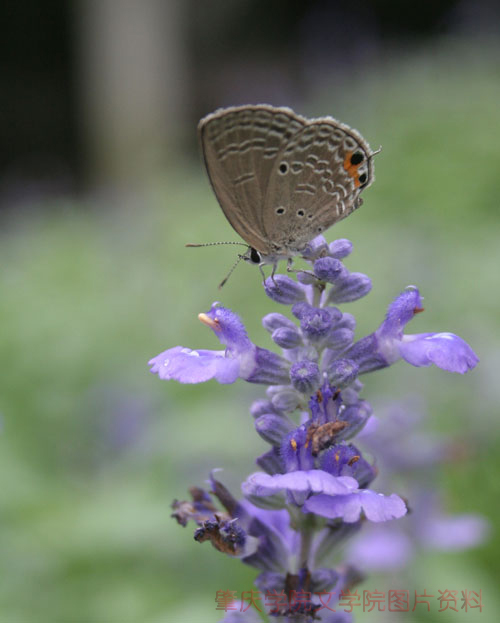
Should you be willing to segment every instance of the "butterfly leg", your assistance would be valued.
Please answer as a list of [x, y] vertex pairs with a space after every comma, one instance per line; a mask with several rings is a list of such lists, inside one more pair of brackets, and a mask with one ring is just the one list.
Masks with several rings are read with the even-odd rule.
[[[265, 286], [266, 277], [263, 269], [264, 263], [259, 263], [258, 267], [262, 276], [263, 282], [263, 286]], [[273, 272], [272, 276], [274, 282], [274, 270], [273, 268]]]
[[[273, 266], [272, 271], [270, 277], [276, 290], [279, 294], [281, 294], [281, 290], [278, 283], [275, 279], [275, 274], [277, 269], [278, 263], [276, 260], [273, 264]], [[264, 266], [264, 263], [260, 263], [262, 264], [259, 264], [259, 268], [263, 277], [263, 284], [265, 288], [265, 282], [266, 280], [265, 275], [263, 271], [262, 266]]]
[[293, 260], [292, 258], [289, 258], [287, 264], [287, 272], [295, 273], [296, 274], [300, 272], [308, 275], [312, 277], [318, 281], [320, 281], [320, 279], [313, 273], [309, 271], [301, 269], [296, 269], [292, 268]]

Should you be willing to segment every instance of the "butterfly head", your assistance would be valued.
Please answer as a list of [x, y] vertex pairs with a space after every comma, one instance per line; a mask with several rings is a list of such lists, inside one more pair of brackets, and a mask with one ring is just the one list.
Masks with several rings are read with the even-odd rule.
[[248, 248], [247, 252], [241, 258], [250, 263], [258, 265], [262, 263], [262, 257], [261, 253], [256, 250], [256, 249], [252, 247], [248, 247]]

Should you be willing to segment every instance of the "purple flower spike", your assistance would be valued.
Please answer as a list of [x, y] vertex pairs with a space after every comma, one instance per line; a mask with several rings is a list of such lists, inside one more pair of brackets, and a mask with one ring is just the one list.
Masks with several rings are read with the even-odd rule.
[[338, 495], [334, 496], [321, 494], [308, 499], [303, 506], [303, 511], [315, 513], [331, 519], [341, 518], [347, 523], [353, 523], [359, 520], [363, 511], [367, 519], [374, 522], [381, 522], [402, 517], [407, 513], [406, 505], [400, 497], [395, 494], [388, 496], [369, 490], [362, 490], [346, 495]]
[[[406, 324], [423, 308], [418, 288], [410, 286], [389, 305], [385, 318], [377, 330], [355, 342], [356, 318], [334, 306], [361, 298], [371, 290], [371, 279], [362, 273], [350, 273], [341, 260], [353, 250], [350, 241], [341, 239], [328, 245], [322, 235], [297, 249], [309, 267], [291, 276], [274, 274], [264, 281], [265, 293], [274, 301], [291, 307], [292, 319], [277, 312], [267, 314], [261, 322], [281, 354], [253, 345], [238, 315], [216, 304], [198, 318], [212, 330], [223, 346], [218, 350], [195, 350], [176, 346], [150, 360], [151, 370], [161, 378], [196, 384], [213, 378], [222, 383], [232, 383], [238, 378], [267, 385], [266, 396], [255, 400], [250, 410], [257, 433], [270, 449], [256, 459], [257, 469], [241, 485], [245, 499], [238, 500], [211, 474], [209, 491], [191, 486], [191, 501], [174, 501], [173, 516], [183, 526], [192, 521], [196, 524], [195, 538], [199, 543], [209, 541], [215, 549], [259, 570], [255, 585], [262, 593], [276, 598], [268, 615], [281, 621], [321, 621], [325, 623], [352, 623], [351, 613], [332, 611], [319, 595], [333, 591], [331, 606], [338, 606], [340, 591], [356, 586], [363, 578], [362, 567], [401, 565], [413, 553], [415, 539], [423, 546], [450, 549], [473, 546], [486, 537], [488, 525], [475, 515], [451, 517], [433, 506], [426, 493], [406, 491], [413, 512], [391, 532], [385, 522], [407, 515], [406, 502], [396, 494], [384, 495], [368, 488], [379, 473], [385, 478], [380, 490], [394, 491], [386, 474], [395, 466], [398, 477], [415, 467], [435, 465], [448, 451], [448, 446], [411, 433], [389, 420], [388, 431], [375, 430], [371, 405], [360, 397], [363, 386], [358, 375], [389, 366], [401, 358], [416, 367], [435, 365], [445, 370], [463, 373], [477, 365], [478, 358], [466, 342], [449, 332], [404, 335]], [[244, 126], [256, 119], [251, 142], [260, 143], [259, 132], [271, 116], [280, 137], [293, 116], [286, 108], [273, 115], [267, 105], [219, 111], [202, 122], [202, 129], [214, 122], [213, 131], [233, 134], [240, 114]], [[320, 140], [332, 130], [321, 125], [298, 130], [290, 152], [278, 157], [279, 174], [298, 173], [303, 169], [293, 159], [293, 150], [316, 132]], [[360, 548], [337, 569], [331, 568], [332, 555], [339, 561], [338, 549], [359, 531], [368, 529], [371, 539], [357, 542]], [[256, 610], [235, 610], [244, 602], [239, 600], [226, 608], [225, 623], [257, 623]], [[339, 161], [352, 178], [368, 157], [360, 144]], [[376, 457], [367, 461], [354, 438], [364, 441]], [[303, 163], [306, 168], [323, 171], [323, 163], [313, 156]], [[218, 591], [221, 605], [227, 606], [227, 591]], [[237, 131], [231, 140], [246, 150]], [[285, 247], [289, 232], [282, 231]], [[411, 525], [411, 539], [404, 532]], [[271, 260], [281, 255], [270, 253]]]

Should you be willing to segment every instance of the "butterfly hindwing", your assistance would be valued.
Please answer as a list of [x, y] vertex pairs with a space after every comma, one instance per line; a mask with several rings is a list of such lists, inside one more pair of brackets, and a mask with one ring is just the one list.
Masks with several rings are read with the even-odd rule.
[[296, 253], [313, 238], [347, 216], [358, 207], [360, 191], [370, 184], [374, 176], [370, 162], [370, 148], [357, 132], [330, 118], [309, 121], [306, 126], [294, 135], [277, 156], [271, 176], [265, 201], [266, 209], [264, 221], [265, 235], [280, 245]]

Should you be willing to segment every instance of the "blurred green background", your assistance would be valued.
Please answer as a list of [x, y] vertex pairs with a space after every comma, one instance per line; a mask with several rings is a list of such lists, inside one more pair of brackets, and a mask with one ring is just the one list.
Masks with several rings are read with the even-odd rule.
[[[194, 150], [195, 118], [181, 127], [186, 142], [169, 134], [168, 157], [132, 179], [125, 174], [134, 161], [133, 147], [126, 164], [115, 162], [111, 148], [98, 169], [94, 162], [75, 165], [77, 183], [62, 192], [8, 193], [1, 217], [0, 272], [0, 413], [0, 623], [216, 622], [215, 590], [250, 590], [256, 572], [193, 541], [191, 528], [182, 529], [169, 516], [172, 499], [185, 499], [188, 486], [203, 484], [211, 468], [224, 468], [221, 478], [237, 495], [240, 481], [254, 469], [254, 458], [267, 449], [255, 432], [247, 406], [264, 392], [259, 386], [206, 384], [192, 387], [163, 382], [148, 373], [147, 359], [176, 344], [197, 348], [218, 348], [214, 335], [195, 319], [217, 299], [240, 314], [254, 343], [272, 346], [259, 318], [279, 307], [264, 297], [257, 269], [242, 263], [222, 292], [216, 288], [236, 256], [232, 248], [185, 249], [184, 243], [237, 239], [218, 207]], [[297, 112], [310, 116], [332, 115], [358, 129], [374, 148], [384, 147], [376, 159], [376, 183], [364, 194], [364, 207], [327, 233], [327, 240], [346, 236], [355, 246], [347, 268], [369, 274], [375, 287], [367, 298], [342, 308], [357, 315], [359, 338], [379, 326], [388, 303], [409, 283], [420, 286], [426, 311], [411, 322], [410, 333], [445, 330], [459, 334], [473, 346], [482, 362], [464, 378], [435, 369], [418, 369], [402, 364], [367, 377], [363, 396], [377, 406], [413, 398], [427, 409], [429, 429], [465, 440], [469, 458], [442, 468], [437, 479], [449, 512], [479, 512], [495, 523], [498, 513], [500, 368], [499, 311], [500, 48], [497, 40], [479, 31], [422, 36], [384, 49], [315, 82], [306, 95], [269, 94], [270, 103], [296, 106]], [[500, 543], [495, 529], [488, 543], [472, 551], [450, 554], [420, 553], [407, 574], [407, 588], [483, 590], [484, 613], [435, 613], [405, 616], [405, 621], [494, 621], [500, 604], [496, 584]], [[212, 78], [224, 83], [225, 93], [218, 102], [215, 89], [209, 100], [219, 104], [241, 103], [240, 81], [223, 73]], [[257, 101], [267, 97], [247, 65], [241, 65], [247, 80], [254, 83]], [[391, 581], [377, 575], [366, 580], [370, 590]], [[276, 59], [265, 46], [259, 62]], [[237, 96], [230, 102], [232, 79]], [[358, 620], [377, 621], [373, 615]]]

